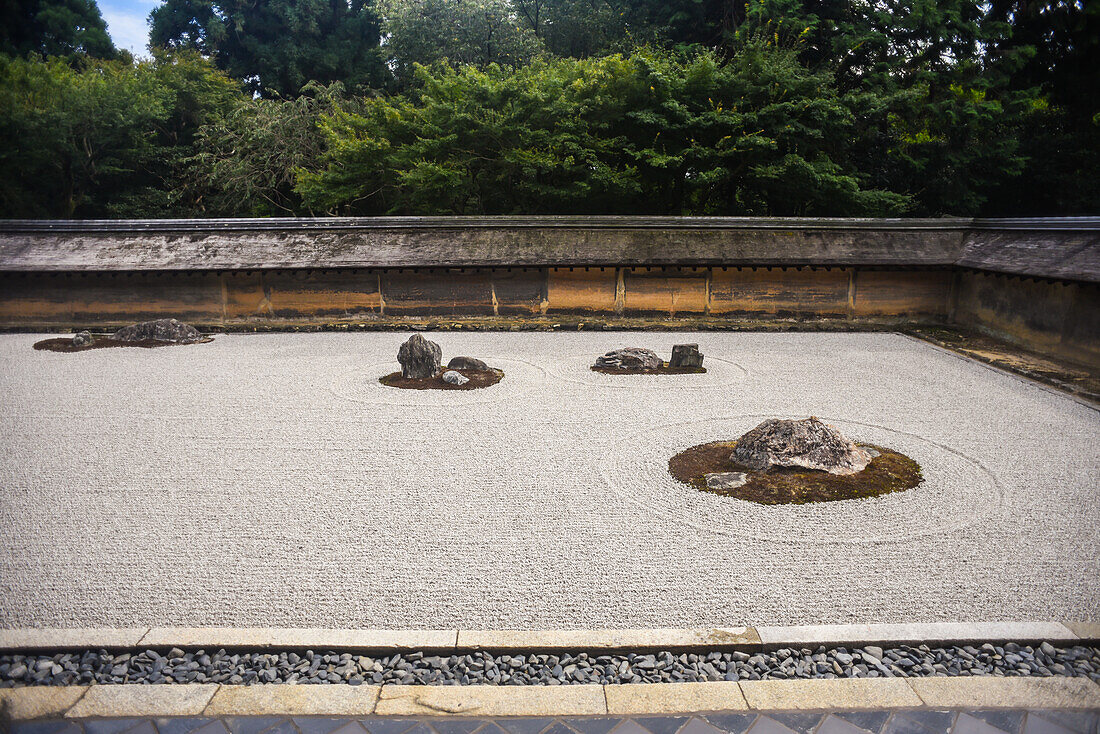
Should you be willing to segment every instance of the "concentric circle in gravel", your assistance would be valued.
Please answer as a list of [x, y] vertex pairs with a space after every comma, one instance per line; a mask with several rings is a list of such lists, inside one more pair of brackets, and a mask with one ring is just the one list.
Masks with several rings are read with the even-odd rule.
[[635, 434], [600, 451], [599, 469], [609, 488], [620, 497], [659, 516], [713, 533], [793, 543], [857, 543], [888, 542], [956, 531], [1003, 510], [1003, 488], [987, 468], [956, 449], [919, 436], [871, 424], [820, 416], [857, 442], [884, 446], [908, 455], [920, 463], [925, 480], [915, 488], [878, 497], [799, 505], [765, 505], [703, 492], [674, 479], [668, 472], [668, 458], [687, 448], [708, 441], [737, 438], [766, 418], [791, 416], [747, 415], [663, 425]]
[[664, 387], [673, 385], [679, 389], [712, 389], [742, 382], [748, 374], [747, 369], [733, 361], [708, 355], [704, 359], [705, 373], [676, 375], [642, 374], [627, 374], [619, 375], [593, 371], [591, 366], [600, 354], [584, 353], [574, 353], [560, 358], [556, 365], [548, 370], [552, 377], [567, 382], [604, 388], [639, 390]]
[[527, 361], [486, 356], [483, 361], [504, 371], [505, 376], [499, 383], [480, 389], [471, 391], [445, 390], [397, 390], [379, 383], [379, 377], [393, 373], [395, 362], [380, 362], [354, 368], [337, 376], [330, 388], [335, 396], [353, 402], [373, 404], [439, 408], [467, 405], [495, 403], [515, 399], [544, 384], [547, 376], [542, 368]]

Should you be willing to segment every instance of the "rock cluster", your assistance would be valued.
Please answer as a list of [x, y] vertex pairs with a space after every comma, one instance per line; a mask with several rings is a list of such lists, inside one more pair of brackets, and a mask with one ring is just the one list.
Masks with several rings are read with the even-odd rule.
[[632, 370], [658, 369], [664, 365], [663, 361], [654, 351], [636, 347], [629, 347], [609, 352], [598, 358], [595, 363], [595, 367], [607, 369]]
[[610, 684], [778, 679], [955, 676], [1084, 676], [1100, 682], [1100, 648], [1083, 646], [1058, 648], [1046, 643], [1036, 646], [1015, 644], [988, 644], [962, 647], [826, 648], [781, 649], [761, 652], [639, 653], [604, 655], [587, 653], [494, 655], [484, 652], [446, 656], [413, 652], [376, 657], [337, 652], [292, 651], [218, 652], [170, 650], [165, 654], [154, 650], [120, 653], [94, 650], [46, 655], [0, 654], [0, 686], [142, 683], [255, 683], [440, 684], [551, 685], [595, 683]]
[[203, 336], [199, 331], [190, 325], [174, 319], [160, 319], [133, 324], [122, 328], [109, 337], [113, 340], [126, 342], [151, 340], [156, 341], [182, 343], [188, 343], [202, 340]]
[[414, 334], [400, 346], [398, 353], [398, 360], [402, 367], [402, 377], [409, 379], [418, 379], [435, 377], [440, 372], [442, 351], [440, 346], [436, 343], [428, 340], [419, 334]]
[[71, 341], [72, 346], [77, 347], [87, 346], [93, 343], [94, 339], [90, 332], [85, 330], [74, 335]]
[[454, 356], [448, 363], [446, 372], [442, 367], [442, 350], [439, 344], [426, 339], [421, 334], [414, 334], [399, 347], [398, 360], [402, 367], [402, 377], [408, 379], [418, 379], [431, 378], [440, 375], [445, 382], [454, 385], [462, 385], [468, 383], [470, 379], [455, 370], [491, 371], [490, 367], [482, 360], [466, 356]]
[[872, 458], [867, 451], [858, 447], [835, 428], [814, 417], [801, 420], [768, 419], [739, 438], [731, 456], [731, 461], [757, 471], [767, 471], [775, 467], [797, 467], [823, 471], [839, 475], [855, 474], [865, 468]]
[[[654, 351], [638, 347], [628, 347], [608, 352], [597, 359], [593, 366], [597, 368], [628, 371], [649, 370], [658, 370], [666, 365]], [[697, 368], [702, 366], [703, 356], [696, 344], [678, 344], [673, 347], [672, 356], [668, 364], [668, 368]]]

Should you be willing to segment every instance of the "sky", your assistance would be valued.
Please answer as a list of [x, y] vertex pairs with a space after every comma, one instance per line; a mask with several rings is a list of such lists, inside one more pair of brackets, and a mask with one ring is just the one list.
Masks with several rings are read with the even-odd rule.
[[128, 49], [136, 55], [147, 55], [148, 30], [147, 19], [151, 10], [160, 4], [160, 0], [98, 0], [97, 4], [108, 27], [108, 31], [116, 47]]

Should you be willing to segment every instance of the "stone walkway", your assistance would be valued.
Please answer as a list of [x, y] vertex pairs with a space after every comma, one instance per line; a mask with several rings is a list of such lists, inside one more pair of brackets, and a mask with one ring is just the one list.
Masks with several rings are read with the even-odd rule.
[[989, 709], [950, 711], [908, 710], [885, 710], [826, 712], [725, 713], [684, 716], [537, 718], [441, 718], [243, 717], [204, 718], [200, 717], [98, 719], [25, 722], [14, 725], [12, 734], [1096, 734], [1100, 729], [1100, 712], [1053, 710]]

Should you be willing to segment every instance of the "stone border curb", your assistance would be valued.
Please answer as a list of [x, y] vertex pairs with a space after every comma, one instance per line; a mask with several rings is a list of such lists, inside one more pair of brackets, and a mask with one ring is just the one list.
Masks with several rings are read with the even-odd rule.
[[938, 678], [820, 679], [695, 683], [552, 686], [416, 686], [394, 685], [374, 686], [269, 684], [246, 686], [207, 684], [149, 685], [130, 684], [58, 687], [31, 687], [0, 689], [0, 709], [9, 720], [30, 720], [48, 718], [115, 718], [139, 716], [312, 715], [446, 716], [572, 716], [686, 714], [722, 711], [824, 711], [869, 709], [1026, 708], [1100, 709], [1100, 684], [1083, 677], [1020, 678], [976, 677], [942, 677]]
[[764, 626], [756, 628], [765, 650], [787, 647], [816, 647], [820, 645], [831, 646], [861, 647], [866, 645], [893, 646], [926, 644], [930, 646], [963, 645], [1011, 642], [1043, 642], [1076, 644], [1085, 641], [1066, 625], [1054, 622], [1013, 622], [957, 623], [946, 623], [819, 625], [779, 627]]
[[703, 629], [652, 629], [618, 630], [606, 629], [529, 631], [507, 630], [458, 631], [457, 650], [481, 650], [504, 653], [533, 651], [552, 652], [575, 650], [594, 650], [604, 652], [655, 651], [676, 651], [722, 649], [760, 650], [761, 639], [755, 628], [736, 627]]
[[460, 633], [456, 630], [386, 630], [259, 628], [151, 628], [141, 639], [138, 646], [145, 648], [247, 648], [251, 650], [337, 649], [364, 654], [421, 651], [434, 653], [454, 651]]
[[697, 629], [464, 630], [400, 630], [248, 628], [176, 628], [0, 629], [0, 653], [47, 652], [93, 649], [123, 650], [152, 648], [282, 650], [327, 649], [379, 654], [418, 651], [433, 653], [472, 652], [482, 650], [498, 653], [541, 651], [639, 652], [660, 650], [701, 652], [738, 650], [748, 652], [789, 647], [847, 646], [956, 645], [1015, 642], [1023, 643], [1042, 642], [1073, 644], [1100, 642], [1100, 622], [1000, 622], [946, 623], [864, 624], [740, 627]]

